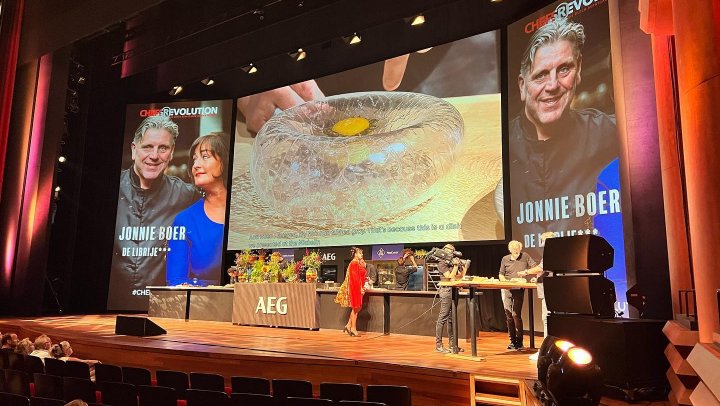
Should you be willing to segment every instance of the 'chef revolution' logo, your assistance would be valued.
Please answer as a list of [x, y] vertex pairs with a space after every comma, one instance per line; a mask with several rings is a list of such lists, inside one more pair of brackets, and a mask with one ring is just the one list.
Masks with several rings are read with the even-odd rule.
[[146, 117], [160, 115], [171, 117], [182, 118], [190, 117], [209, 116], [217, 115], [219, 112], [219, 107], [215, 106], [199, 107], [188, 107], [172, 108], [167, 106], [160, 109], [142, 109], [139, 113], [140, 117]]

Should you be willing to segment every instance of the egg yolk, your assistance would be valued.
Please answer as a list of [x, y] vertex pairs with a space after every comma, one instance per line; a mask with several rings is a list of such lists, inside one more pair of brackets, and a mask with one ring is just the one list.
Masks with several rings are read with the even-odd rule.
[[340, 135], [345, 136], [355, 136], [361, 133], [369, 128], [370, 124], [369, 120], [365, 118], [361, 117], [350, 117], [337, 122], [332, 126], [332, 131]]

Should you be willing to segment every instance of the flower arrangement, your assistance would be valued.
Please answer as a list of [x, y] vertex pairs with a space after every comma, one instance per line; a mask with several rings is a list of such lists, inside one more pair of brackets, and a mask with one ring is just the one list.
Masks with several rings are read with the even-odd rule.
[[306, 254], [301, 261], [306, 270], [305, 273], [305, 281], [308, 283], [313, 283], [317, 281], [318, 275], [322, 261], [319, 252], [306, 250]]

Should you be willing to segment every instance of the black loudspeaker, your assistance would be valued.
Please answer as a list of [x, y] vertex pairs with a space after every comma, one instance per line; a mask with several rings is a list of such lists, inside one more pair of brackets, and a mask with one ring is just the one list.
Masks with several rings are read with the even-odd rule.
[[664, 351], [668, 342], [662, 330], [667, 320], [635, 319], [600, 319], [584, 316], [549, 314], [548, 319], [548, 334], [567, 340], [589, 351], [597, 365], [601, 368], [607, 395], [632, 401], [637, 400], [648, 400], [667, 399], [669, 385], [665, 374], [669, 366]]
[[614, 283], [601, 275], [574, 274], [570, 275], [547, 277], [543, 278], [544, 295], [548, 311], [552, 312], [569, 313], [613, 318], [615, 314], [614, 305], [616, 299]]
[[543, 268], [548, 271], [557, 272], [577, 272], [587, 271], [595, 273], [602, 273], [613, 266], [614, 260], [614, 250], [610, 244], [603, 238], [595, 235], [578, 235], [567, 237], [551, 238], [546, 240], [543, 255]]
[[641, 318], [643, 317], [647, 298], [641, 290], [637, 284], [627, 290], [626, 295], [628, 303], [632, 306], [637, 309]]
[[118, 315], [116, 318], [115, 335], [121, 335], [140, 336], [140, 337], [161, 335], [167, 333], [167, 331], [146, 317], [128, 316], [124, 316]]

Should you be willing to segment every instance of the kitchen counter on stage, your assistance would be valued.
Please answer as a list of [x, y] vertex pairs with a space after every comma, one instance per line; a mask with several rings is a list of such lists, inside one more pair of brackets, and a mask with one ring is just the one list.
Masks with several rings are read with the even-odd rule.
[[[148, 315], [154, 317], [231, 322], [237, 324], [275, 326], [315, 329], [342, 329], [347, 322], [350, 309], [342, 307], [334, 302], [337, 288], [325, 288], [323, 284], [262, 283], [258, 284], [240, 283], [235, 287], [149, 286], [150, 295]], [[364, 297], [363, 308], [358, 317], [358, 327], [359, 331], [434, 336], [435, 325], [440, 307], [436, 291], [401, 291], [382, 289], [367, 290]], [[459, 337], [469, 338], [470, 302], [468, 293], [460, 293], [458, 304], [458, 322]]]

